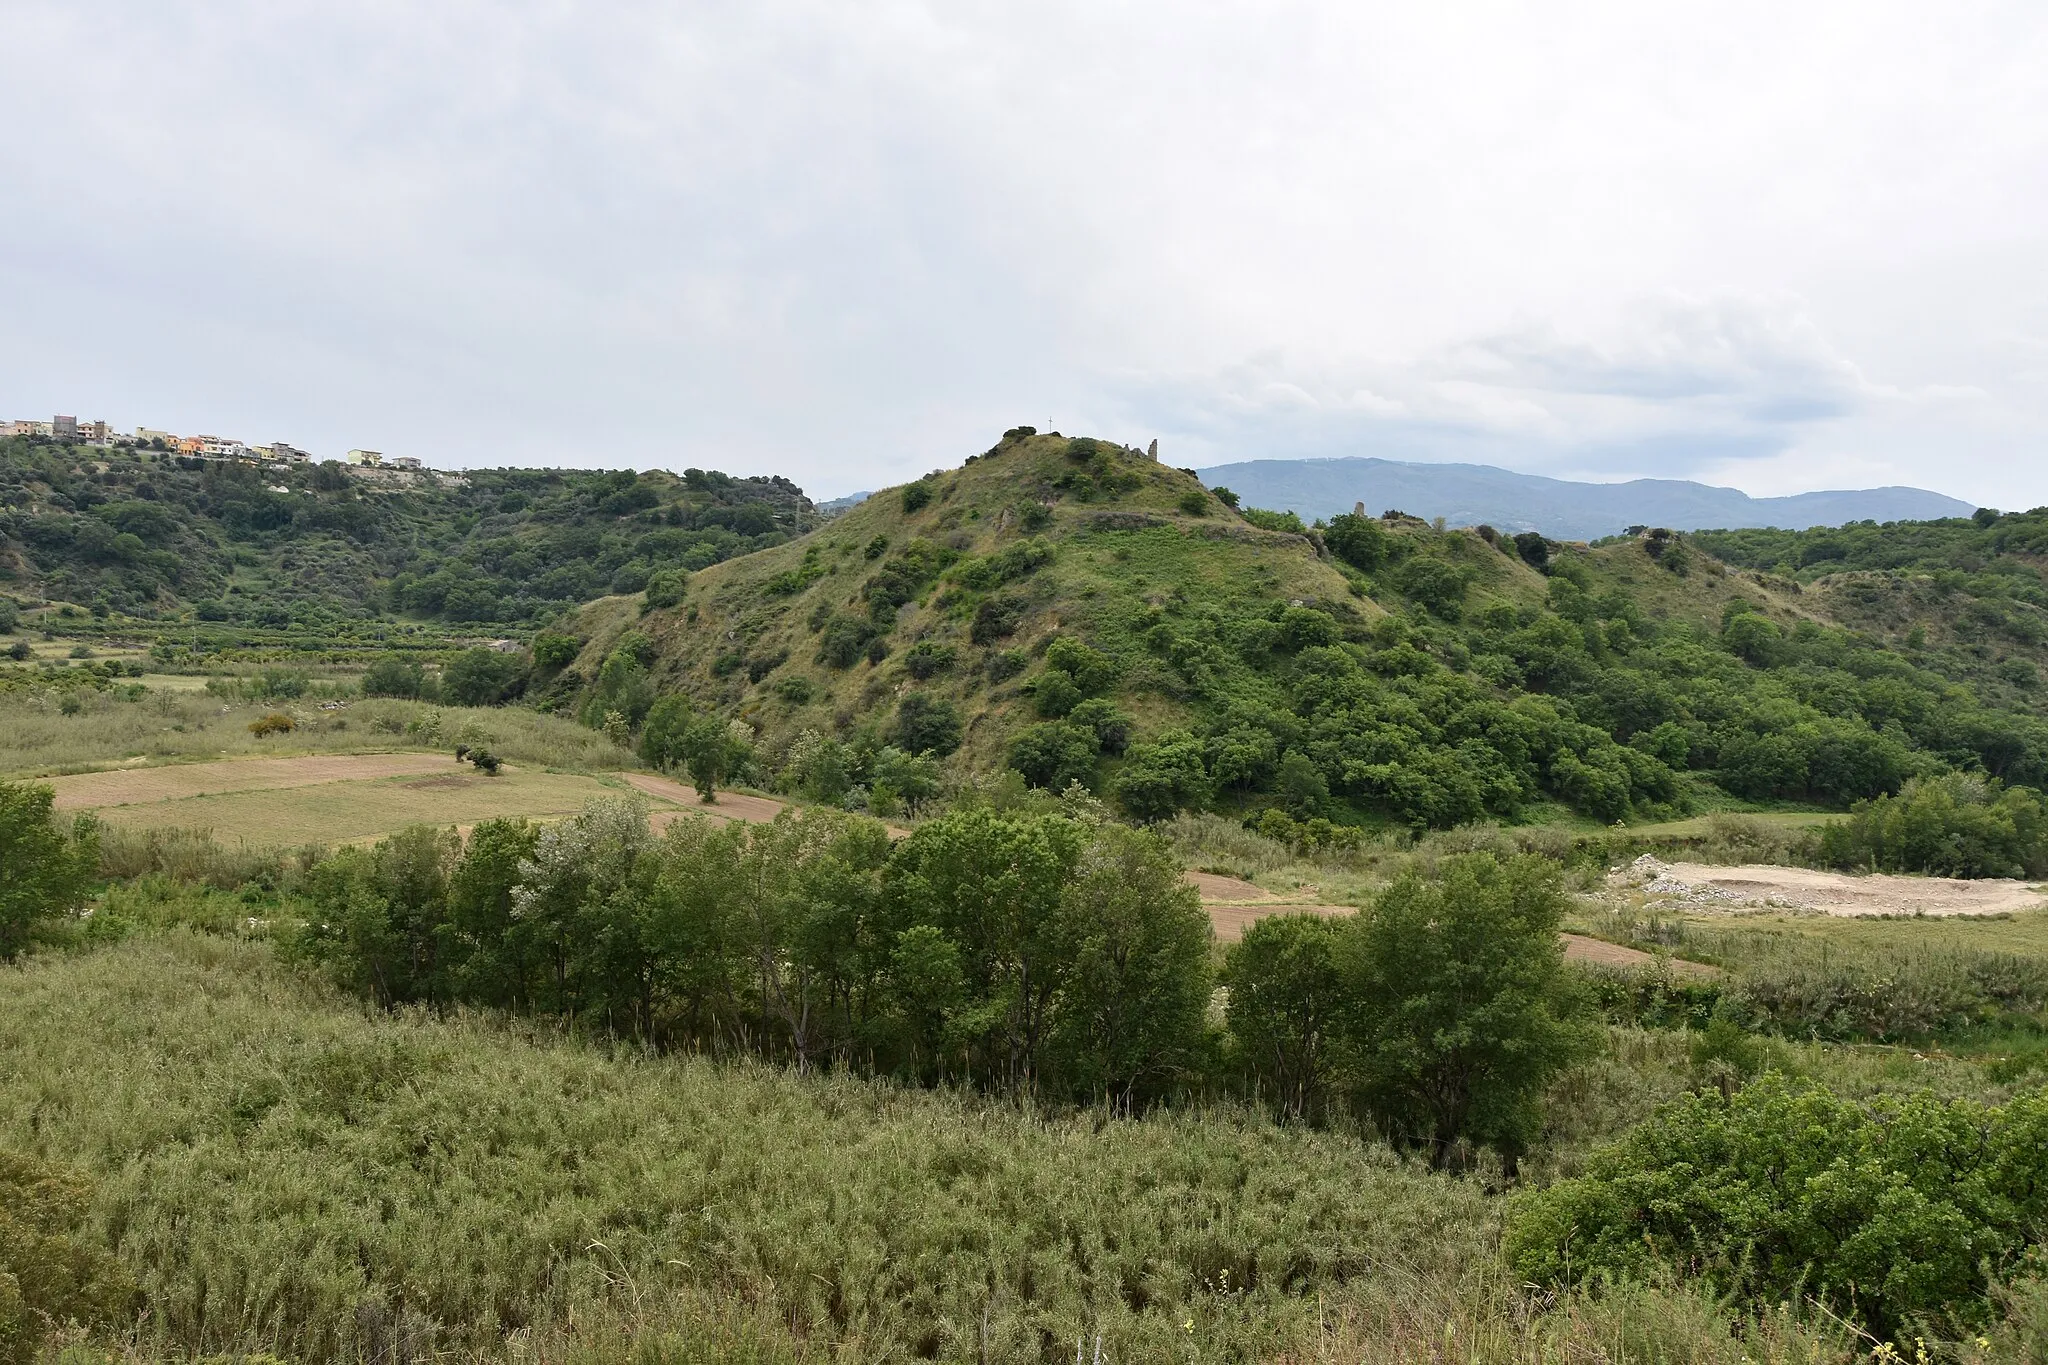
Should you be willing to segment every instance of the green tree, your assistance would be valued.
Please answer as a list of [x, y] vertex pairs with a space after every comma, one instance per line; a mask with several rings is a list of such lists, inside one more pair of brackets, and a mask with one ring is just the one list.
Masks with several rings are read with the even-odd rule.
[[1169, 818], [1178, 810], [1199, 807], [1210, 798], [1209, 781], [1203, 762], [1201, 742], [1183, 732], [1168, 732], [1151, 743], [1132, 746], [1124, 768], [1117, 774], [1113, 788], [1115, 796], [1135, 819], [1150, 822]]
[[914, 815], [939, 793], [939, 765], [931, 757], [909, 754], [893, 747], [884, 747], [869, 765], [872, 793], [888, 791]]
[[525, 671], [523, 661], [517, 656], [478, 646], [462, 652], [444, 666], [441, 679], [441, 691], [447, 703], [471, 706], [496, 705], [508, 699]]
[[715, 802], [717, 786], [745, 763], [750, 750], [731, 730], [727, 723], [714, 716], [706, 716], [690, 722], [684, 732], [681, 745], [683, 762], [700, 797], [706, 803]]
[[923, 691], [911, 691], [899, 703], [891, 733], [896, 745], [909, 754], [931, 754], [942, 758], [958, 749], [963, 733], [958, 711], [952, 702]]
[[1027, 727], [1012, 740], [1008, 753], [1008, 766], [1021, 774], [1031, 786], [1062, 792], [1073, 781], [1092, 786], [1100, 744], [1094, 731], [1066, 721], [1048, 721]]
[[1081, 855], [1086, 836], [1073, 822], [1057, 817], [1010, 817], [979, 808], [949, 814], [922, 825], [898, 845], [887, 869], [887, 889], [900, 924], [933, 926], [959, 948], [964, 984], [955, 1022], [973, 1071], [1014, 1091], [1034, 1088], [1042, 1071], [1064, 977], [1062, 911], [1066, 886]]
[[1329, 801], [1330, 790], [1327, 778], [1312, 760], [1298, 751], [1290, 750], [1282, 756], [1279, 765], [1276, 786], [1290, 814], [1299, 819], [1309, 819], [1321, 814]]
[[1061, 910], [1062, 991], [1053, 1045], [1064, 1087], [1077, 1098], [1100, 1099], [1121, 1113], [1162, 1095], [1199, 1066], [1204, 1053], [1205, 1017], [1212, 986], [1209, 959], [1212, 931], [1197, 891], [1185, 881], [1181, 864], [1159, 836], [1112, 823], [1097, 825], [1065, 888]]
[[1271, 1101], [1288, 1118], [1313, 1121], [1322, 1118], [1334, 1089], [1349, 1001], [1345, 979], [1336, 960], [1340, 928], [1336, 921], [1314, 915], [1276, 914], [1259, 919], [1229, 951], [1222, 978], [1229, 989], [1227, 1023], [1236, 1054], [1256, 1094]]
[[1354, 1004], [1348, 1030], [1359, 1097], [1372, 1117], [1399, 1141], [1426, 1144], [1433, 1165], [1444, 1166], [1460, 1138], [1495, 1147], [1511, 1165], [1540, 1129], [1540, 1096], [1547, 1082], [1591, 1045], [1581, 1002], [1564, 970], [1558, 929], [1565, 902], [1555, 865], [1530, 855], [1505, 862], [1480, 852], [1449, 859], [1435, 882], [1407, 872], [1347, 928], [1340, 957]]
[[419, 660], [395, 654], [384, 654], [374, 661], [366, 671], [360, 684], [363, 697], [430, 698], [433, 684]]
[[1375, 570], [1388, 561], [1393, 551], [1393, 540], [1376, 519], [1352, 514], [1343, 514], [1332, 518], [1323, 533], [1324, 542], [1333, 554], [1354, 567], [1368, 571]]
[[685, 763], [685, 740], [692, 720], [692, 712], [688, 699], [678, 694], [670, 694], [655, 702], [647, 714], [638, 749], [641, 759], [659, 771], [672, 771]]
[[0, 960], [10, 959], [27, 947], [43, 923], [84, 903], [98, 869], [97, 826], [88, 815], [75, 817], [69, 830], [61, 828], [53, 815], [54, 791], [47, 785], [0, 783], [0, 878]]

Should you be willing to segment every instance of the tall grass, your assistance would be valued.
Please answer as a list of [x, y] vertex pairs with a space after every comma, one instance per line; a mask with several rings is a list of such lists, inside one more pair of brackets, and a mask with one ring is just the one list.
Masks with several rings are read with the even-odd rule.
[[144, 1355], [271, 1352], [305, 1360], [467, 1358], [535, 1360], [1062, 1360], [1100, 1334], [1104, 1360], [1597, 1360], [1629, 1342], [1680, 1360], [1846, 1359], [1841, 1343], [1799, 1322], [1735, 1325], [1715, 1304], [1681, 1288], [1532, 1301], [1499, 1269], [1493, 1206], [1477, 1186], [1405, 1168], [1383, 1149], [1340, 1134], [1281, 1128], [1234, 1108], [1117, 1122], [1089, 1112], [1038, 1113], [970, 1096], [695, 1058], [612, 1053], [472, 1014], [383, 1016], [363, 1011], [281, 968], [262, 944], [177, 933], [137, 936], [95, 953], [48, 957], [0, 974], [0, 1144], [77, 1164], [96, 1180], [94, 1225], [141, 1281], [149, 1309], [132, 1330]]
[[250, 884], [274, 888], [284, 884], [292, 873], [306, 870], [323, 855], [319, 848], [285, 849], [239, 841], [231, 846], [221, 841], [211, 829], [167, 828], [141, 829], [118, 825], [102, 825], [99, 834], [100, 864], [103, 875], [118, 882], [152, 875], [229, 891]]

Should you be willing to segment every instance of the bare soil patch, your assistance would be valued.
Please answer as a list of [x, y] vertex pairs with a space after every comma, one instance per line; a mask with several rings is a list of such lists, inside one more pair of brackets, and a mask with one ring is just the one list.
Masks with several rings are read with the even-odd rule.
[[1217, 939], [1225, 943], [1238, 942], [1251, 925], [1268, 916], [1284, 914], [1307, 914], [1325, 918], [1350, 916], [1357, 913], [1355, 907], [1335, 905], [1270, 901], [1261, 903], [1225, 902], [1205, 904]]
[[[1657, 959], [1653, 954], [1591, 937], [1567, 933], [1562, 935], [1565, 960], [1619, 968], [1642, 968], [1654, 965]], [[1718, 975], [1716, 968], [1706, 965], [1672, 957], [1669, 961], [1674, 974], [1704, 977]]]
[[1247, 881], [1224, 875], [1194, 871], [1186, 873], [1186, 880], [1196, 888], [1205, 902], [1231, 902], [1269, 900], [1277, 899], [1273, 894]]
[[1839, 916], [1909, 915], [1966, 916], [2002, 914], [2041, 908], [2045, 892], [2037, 885], [2010, 879], [1960, 879], [1880, 874], [1855, 875], [1767, 865], [1724, 867], [1691, 863], [1673, 863], [1664, 875], [1672, 881], [1713, 894], [1711, 903], [1737, 909], [1755, 906], [1799, 908]]
[[448, 774], [460, 768], [451, 755], [418, 753], [326, 755], [223, 760], [211, 762], [122, 769], [49, 778], [57, 809], [99, 809], [235, 792], [293, 788], [327, 783], [419, 774]]
[[[649, 817], [657, 830], [684, 814], [703, 814], [725, 820], [735, 820], [747, 823], [771, 823], [791, 803], [727, 791], [718, 793], [714, 803], [705, 803], [693, 788], [664, 776], [641, 772], [622, 772], [618, 775], [642, 793], [681, 806], [681, 811], [656, 811]], [[909, 830], [887, 825], [890, 838], [897, 839], [908, 837]]]

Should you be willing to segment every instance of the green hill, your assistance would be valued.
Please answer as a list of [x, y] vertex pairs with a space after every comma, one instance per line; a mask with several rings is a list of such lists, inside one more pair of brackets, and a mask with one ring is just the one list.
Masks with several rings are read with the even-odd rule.
[[549, 617], [608, 591], [638, 591], [659, 565], [700, 567], [784, 541], [820, 519], [799, 488], [783, 479], [741, 479], [706, 471], [479, 470], [460, 475], [357, 477], [336, 463], [281, 469], [142, 451], [100, 450], [30, 438], [0, 439], [0, 594], [29, 601], [46, 599], [146, 622], [205, 621], [258, 630], [338, 635], [352, 623], [393, 616], [512, 627]]
[[1118, 446], [1019, 430], [965, 465], [877, 495], [805, 537], [698, 572], [671, 606], [621, 596], [592, 604], [575, 620], [581, 655], [543, 691], [544, 702], [636, 725], [656, 697], [670, 693], [752, 728], [760, 780], [814, 786], [823, 745], [826, 795], [888, 779], [889, 750], [923, 751], [964, 771], [1013, 766], [1038, 786], [1083, 781], [1143, 818], [1191, 807], [1286, 810], [1293, 819], [1445, 826], [1480, 818], [1656, 818], [1739, 803], [1842, 806], [1924, 773], [1963, 768], [2030, 784], [2048, 780], [2048, 728], [2038, 714], [2031, 647], [2012, 639], [1963, 656], [1847, 626], [1832, 597], [1775, 574], [1733, 571], [1685, 537], [1659, 532], [1588, 547], [1429, 527], [1412, 518], [1339, 517], [1310, 528], [1283, 514], [1233, 510], [1194, 478]]

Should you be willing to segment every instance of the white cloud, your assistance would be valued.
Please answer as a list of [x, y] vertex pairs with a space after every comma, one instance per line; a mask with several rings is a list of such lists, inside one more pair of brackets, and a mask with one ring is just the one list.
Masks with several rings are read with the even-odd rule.
[[0, 330], [0, 403], [25, 413], [84, 407], [124, 422], [271, 433], [325, 450], [365, 443], [444, 460], [694, 464], [786, 472], [826, 493], [902, 477], [958, 459], [1016, 420], [1134, 438], [1142, 427], [1216, 456], [1395, 452], [1546, 468], [1690, 474], [1803, 452], [1988, 499], [2048, 501], [2048, 475], [2023, 463], [2048, 433], [2040, 354], [2021, 343], [2048, 331], [2048, 175], [2048, 10], [2008, 0], [1953, 13], [1892, 0], [1438, 7], [1232, 0], [1202, 6], [799, 1], [574, 7], [538, 0], [304, 7], [233, 0], [194, 8], [118, 0], [16, 0], [0, 9], [0, 50], [23, 55], [0, 86], [0, 298], [35, 325]]

